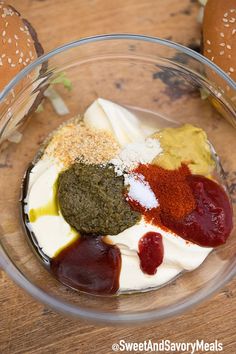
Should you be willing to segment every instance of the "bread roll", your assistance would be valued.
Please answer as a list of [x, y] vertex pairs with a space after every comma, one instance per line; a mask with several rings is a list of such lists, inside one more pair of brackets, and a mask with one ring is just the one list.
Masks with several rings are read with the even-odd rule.
[[[0, 1], [0, 80], [0, 91], [24, 68], [38, 57], [43, 54], [43, 49], [38, 40], [36, 32], [30, 23], [20, 15], [18, 11], [3, 1]], [[38, 68], [32, 72], [19, 82], [3, 101], [0, 102], [0, 128], [5, 127], [5, 132], [1, 136], [0, 142], [12, 134], [17, 126], [23, 121], [23, 118], [36, 109], [42, 97], [42, 90], [32, 94], [32, 87], [30, 87], [31, 83], [39, 78], [39, 74], [46, 70], [46, 64], [42, 67]], [[13, 107], [13, 104], [18, 93], [22, 91], [23, 88], [25, 91], [25, 97]], [[11, 116], [14, 116], [14, 119], [10, 120]], [[37, 84], [33, 87], [36, 88]]]
[[[203, 54], [222, 69], [234, 80], [236, 80], [236, 0], [208, 0], [205, 7], [203, 21]], [[220, 79], [220, 81], [216, 83], [222, 84], [224, 90], [230, 91], [228, 87], [223, 84]], [[234, 92], [230, 92], [231, 96], [236, 94]]]

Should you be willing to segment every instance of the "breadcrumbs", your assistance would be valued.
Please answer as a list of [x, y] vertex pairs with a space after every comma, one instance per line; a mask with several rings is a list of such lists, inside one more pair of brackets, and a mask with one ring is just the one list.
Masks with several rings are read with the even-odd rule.
[[77, 159], [83, 162], [91, 164], [98, 164], [107, 162], [117, 154], [120, 148], [112, 134], [104, 131], [95, 131], [89, 128], [82, 122], [79, 123], [74, 120], [58, 129], [51, 139], [45, 151], [45, 154], [57, 158], [66, 167], [70, 166]]

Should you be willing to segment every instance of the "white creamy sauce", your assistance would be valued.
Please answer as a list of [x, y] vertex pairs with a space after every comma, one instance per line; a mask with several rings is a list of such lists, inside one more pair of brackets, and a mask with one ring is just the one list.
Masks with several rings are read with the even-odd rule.
[[[28, 226], [29, 228], [34, 234], [38, 242], [39, 247], [41, 248], [44, 254], [51, 258], [62, 248], [76, 238], [70, 226], [61, 215], [46, 215], [38, 218], [35, 222], [31, 222]], [[30, 174], [29, 181], [28, 194], [25, 201], [26, 202], [25, 211], [27, 213], [32, 209], [43, 207], [53, 199], [53, 194], [54, 184], [57, 180], [58, 174], [61, 171], [62, 167], [57, 161], [47, 158], [42, 158], [33, 168]]]
[[[121, 252], [122, 262], [120, 277], [120, 291], [132, 292], [134, 290], [145, 290], [149, 288], [160, 286], [174, 278], [181, 272], [185, 270], [190, 271], [198, 267], [213, 249], [202, 247], [186, 241], [177, 235], [167, 232], [156, 226], [146, 223], [142, 217], [140, 222], [117, 235], [111, 236], [107, 236], [110, 242], [118, 246]], [[111, 102], [99, 99], [93, 103], [86, 112], [84, 122], [97, 129], [103, 129], [112, 131], [122, 147], [125, 144], [137, 144], [133, 142], [143, 135], [142, 130], [135, 116], [134, 116], [125, 109]], [[32, 209], [43, 207], [53, 199], [53, 187], [59, 173], [63, 169], [63, 165], [55, 159], [43, 156], [36, 164], [31, 171], [29, 178], [29, 183], [28, 192], [25, 201], [26, 202], [25, 211], [27, 214]], [[29, 228], [34, 234], [37, 240], [39, 246], [45, 254], [51, 258], [62, 248], [72, 241], [76, 237], [68, 223], [64, 219], [60, 213], [59, 215], [49, 215], [38, 217], [35, 222], [29, 223]], [[141, 270], [138, 252], [138, 245], [140, 238], [150, 231], [160, 233], [163, 239], [164, 253], [164, 258], [163, 262], [157, 269], [156, 275], [147, 275]], [[150, 208], [158, 206], [158, 201], [147, 183], [137, 185], [132, 176], [126, 179], [126, 183], [130, 185], [130, 196], [139, 200], [145, 205]], [[162, 151], [158, 141], [155, 153]], [[117, 122], [117, 116], [122, 123], [123, 131]], [[99, 122], [98, 116], [102, 117], [100, 123]], [[145, 196], [140, 195], [145, 191]], [[150, 153], [150, 159], [154, 158]]]
[[[211, 251], [211, 248], [202, 247], [186, 241], [179, 236], [171, 232], [167, 232], [156, 226], [146, 223], [143, 218], [139, 223], [127, 229], [121, 233], [115, 236], [107, 236], [110, 242], [117, 245], [120, 249], [122, 257], [122, 262], [120, 278], [120, 291], [128, 291], [132, 289], [137, 290], [159, 286], [167, 282], [184, 270], [189, 271], [193, 270], [200, 265]], [[148, 232], [157, 232], [161, 234], [163, 243], [164, 253], [163, 263], [157, 268], [156, 274], [152, 275], [145, 274], [141, 269], [138, 253], [138, 246], [139, 240]]]
[[127, 144], [141, 141], [147, 136], [154, 132], [153, 128], [145, 125], [139, 121], [135, 115], [125, 108], [113, 102], [100, 98], [98, 98], [89, 106], [84, 115], [84, 121], [87, 126], [94, 129], [106, 131], [112, 133], [121, 147], [125, 146]]

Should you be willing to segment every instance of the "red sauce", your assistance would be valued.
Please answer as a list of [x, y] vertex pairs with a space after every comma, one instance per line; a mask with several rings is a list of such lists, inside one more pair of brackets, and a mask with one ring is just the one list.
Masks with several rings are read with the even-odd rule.
[[156, 272], [158, 267], [163, 261], [164, 251], [161, 234], [154, 232], [148, 232], [140, 239], [139, 244], [139, 250], [140, 266], [143, 272], [148, 274], [153, 276]]
[[89, 236], [87, 237], [83, 236], [61, 251], [51, 262], [51, 269], [54, 274], [62, 283], [75, 289], [95, 294], [115, 294], [119, 288], [119, 280], [121, 264], [121, 257], [119, 248], [113, 245], [106, 244], [101, 236], [97, 237]]
[[201, 246], [210, 247], [215, 247], [225, 243], [233, 227], [232, 218], [232, 208], [228, 196], [222, 187], [217, 183], [205, 177], [198, 175], [190, 175], [186, 177], [196, 202], [196, 206], [194, 210], [182, 219], [173, 219], [170, 215], [163, 213], [161, 215], [161, 220], [164, 225], [185, 239]]

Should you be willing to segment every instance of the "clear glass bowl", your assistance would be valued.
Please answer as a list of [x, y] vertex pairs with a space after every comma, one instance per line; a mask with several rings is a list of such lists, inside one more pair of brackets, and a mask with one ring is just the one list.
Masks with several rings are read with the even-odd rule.
[[[85, 111], [86, 107], [98, 97], [102, 97], [129, 106], [151, 111], [178, 123], [190, 122], [204, 128], [221, 159], [233, 201], [236, 202], [236, 198], [234, 194], [236, 178], [236, 144], [235, 133], [236, 115], [233, 95], [235, 94], [236, 85], [227, 75], [211, 62], [192, 50], [165, 40], [135, 35], [108, 35], [84, 39], [63, 46], [43, 56], [31, 64], [13, 79], [0, 95], [0, 137], [1, 141], [0, 164], [1, 169], [0, 198], [1, 213], [0, 218], [0, 265], [16, 283], [37, 299], [49, 307], [66, 314], [81, 318], [114, 323], [137, 323], [166, 318], [180, 313], [210, 296], [232, 278], [235, 273], [236, 257], [235, 258], [236, 238], [234, 230], [227, 244], [212, 252], [203, 264], [193, 272], [186, 273], [174, 281], [158, 290], [145, 293], [107, 297], [93, 296], [69, 290], [52, 277], [36, 258], [28, 244], [22, 227], [19, 210], [19, 203], [22, 178], [27, 167], [37, 151], [40, 145], [50, 132], [67, 119]], [[22, 119], [23, 114], [42, 93], [60, 72], [65, 72], [73, 86], [72, 91], [66, 91], [60, 84], [56, 87], [71, 112], [64, 116], [59, 116], [53, 109], [49, 101], [45, 102], [43, 111]], [[16, 129], [24, 135], [19, 143], [12, 142], [20, 135], [12, 134]], [[48, 69], [37, 78], [42, 65]], [[203, 94], [207, 99], [200, 98], [200, 88]], [[7, 107], [5, 101], [11, 102]]]

